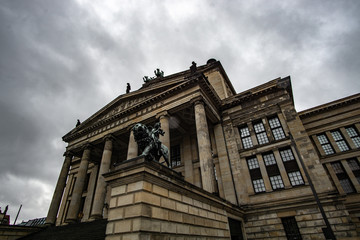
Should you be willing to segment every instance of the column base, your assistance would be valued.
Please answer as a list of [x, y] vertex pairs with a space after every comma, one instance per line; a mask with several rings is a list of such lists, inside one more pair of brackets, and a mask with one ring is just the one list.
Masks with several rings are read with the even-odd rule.
[[70, 224], [78, 223], [79, 222], [78, 219], [67, 219], [66, 218], [65, 223]]
[[91, 215], [89, 219], [91, 221], [103, 219], [103, 216], [99, 214], [93, 214], [95, 215]]

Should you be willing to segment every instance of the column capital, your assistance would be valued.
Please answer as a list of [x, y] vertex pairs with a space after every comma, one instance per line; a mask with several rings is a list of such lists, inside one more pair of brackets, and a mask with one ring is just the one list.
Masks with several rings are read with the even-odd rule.
[[205, 106], [206, 104], [203, 98], [199, 96], [195, 98], [190, 100], [190, 104], [194, 106], [199, 105], [197, 104], [201, 104]]
[[75, 154], [71, 151], [65, 151], [63, 155], [65, 157], [73, 157], [74, 155]]
[[94, 146], [90, 143], [86, 143], [82, 145], [81, 148], [83, 150], [88, 150], [86, 149], [90, 150], [94, 148]]
[[164, 110], [166, 111], [163, 111], [159, 113], [156, 114], [156, 118], [159, 119], [162, 117], [170, 117], [169, 113], [167, 112], [169, 111]]
[[103, 141], [106, 141], [104, 142], [109, 141], [110, 141], [114, 142], [116, 139], [114, 135], [113, 134], [109, 134], [103, 137]]

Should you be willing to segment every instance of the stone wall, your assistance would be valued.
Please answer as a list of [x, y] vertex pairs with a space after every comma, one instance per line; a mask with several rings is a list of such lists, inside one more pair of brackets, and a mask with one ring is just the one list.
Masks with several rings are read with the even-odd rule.
[[[106, 175], [106, 178], [112, 188], [108, 219], [108, 223], [106, 233], [107, 235], [106, 240], [145, 239], [179, 239], [229, 239], [230, 235], [228, 223], [228, 214], [226, 209], [236, 214], [241, 215], [241, 211], [236, 209], [231, 210], [230, 204], [182, 180], [180, 175], [170, 169], [163, 168], [158, 171], [151, 168], [160, 164], [152, 162], [147, 162], [142, 159], [130, 163], [126, 163], [122, 165], [115, 171]], [[169, 173], [174, 175], [170, 178]]]
[[[282, 222], [280, 218], [293, 216], [296, 220], [299, 230], [303, 240], [312, 239], [325, 239], [322, 229], [326, 227], [320, 211], [315, 207], [311, 207], [309, 208], [299, 209], [295, 210], [269, 213], [256, 215], [248, 215], [246, 224], [245, 224], [247, 239], [272, 239], [287, 240]], [[355, 227], [347, 211], [345, 209], [343, 204], [333, 206], [323, 206], [332, 228], [338, 240], [339, 239], [357, 239], [357, 233]]]

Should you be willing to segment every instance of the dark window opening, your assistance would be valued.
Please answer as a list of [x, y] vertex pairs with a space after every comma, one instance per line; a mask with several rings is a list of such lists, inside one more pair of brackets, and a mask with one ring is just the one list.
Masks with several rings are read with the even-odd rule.
[[341, 163], [339, 162], [332, 162], [331, 165], [345, 193], [354, 193], [355, 191], [354, 187], [351, 182], [348, 176]]
[[247, 159], [247, 161], [248, 167], [253, 185], [255, 193], [265, 192], [266, 191], [264, 181], [263, 181], [259, 165], [258, 161], [256, 157], [251, 157]]
[[288, 240], [298, 240], [302, 239], [297, 223], [295, 217], [284, 217], [286, 218], [281, 218], [284, 229]]
[[170, 152], [171, 166], [173, 167], [180, 166], [181, 164], [181, 158], [180, 149], [180, 145], [174, 145], [176, 146], [171, 146]]
[[286, 148], [279, 151], [287, 173], [291, 184], [293, 186], [303, 185], [304, 183], [300, 170], [294, 156], [292, 151], [290, 148]]
[[231, 236], [231, 240], [243, 240], [242, 225], [241, 221], [236, 220], [231, 218], [228, 218], [230, 231]]
[[284, 184], [279, 170], [277, 164], [274, 154], [271, 152], [269, 153], [263, 154], [263, 157], [268, 175], [272, 186], [273, 190], [279, 189], [283, 189], [284, 188]]

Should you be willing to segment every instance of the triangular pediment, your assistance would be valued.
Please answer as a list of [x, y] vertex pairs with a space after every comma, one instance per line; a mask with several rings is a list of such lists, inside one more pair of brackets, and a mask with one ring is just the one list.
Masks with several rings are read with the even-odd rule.
[[100, 126], [105, 122], [110, 122], [114, 118], [119, 115], [128, 115], [132, 113], [133, 109], [137, 109], [140, 105], [144, 105], [145, 102], [150, 102], [154, 99], [164, 95], [164, 94], [168, 95], [168, 92], [174, 89], [178, 86], [182, 85], [188, 81], [188, 80], [183, 77], [179, 77], [168, 79], [156, 79], [152, 80], [153, 82], [144, 84], [143, 87], [136, 91], [121, 95], [116, 98], [82, 123], [67, 134], [63, 138], [65, 141], [70, 136], [83, 132], [90, 127]]

